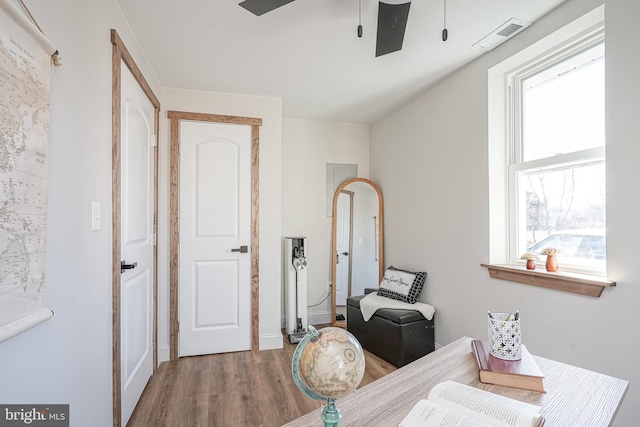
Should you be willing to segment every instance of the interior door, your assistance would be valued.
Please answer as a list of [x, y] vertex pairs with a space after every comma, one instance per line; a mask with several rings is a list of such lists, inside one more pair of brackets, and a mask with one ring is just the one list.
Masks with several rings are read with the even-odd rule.
[[351, 256], [350, 251], [352, 235], [352, 193], [348, 192], [342, 192], [338, 195], [337, 210], [336, 247], [336, 305], [346, 305], [346, 299], [349, 295], [351, 268]]
[[179, 214], [180, 246], [179, 253], [179, 357], [183, 356], [249, 350], [251, 346], [251, 139], [251, 125], [208, 122], [182, 121], [180, 127], [180, 181]]
[[121, 63], [121, 257], [122, 261], [120, 310], [121, 314], [121, 407], [122, 425], [126, 425], [153, 371], [153, 252], [154, 238], [153, 234], [154, 196], [154, 107], [145, 94], [125, 64]]

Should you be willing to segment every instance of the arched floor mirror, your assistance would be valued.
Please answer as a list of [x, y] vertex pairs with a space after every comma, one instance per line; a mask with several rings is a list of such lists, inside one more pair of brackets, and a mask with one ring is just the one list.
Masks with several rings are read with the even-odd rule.
[[332, 262], [332, 326], [346, 327], [348, 321], [346, 311], [346, 299], [351, 296], [363, 295], [366, 288], [377, 288], [383, 276], [383, 200], [381, 191], [376, 184], [366, 178], [353, 178], [342, 183], [336, 190], [333, 201], [333, 211], [331, 250]]

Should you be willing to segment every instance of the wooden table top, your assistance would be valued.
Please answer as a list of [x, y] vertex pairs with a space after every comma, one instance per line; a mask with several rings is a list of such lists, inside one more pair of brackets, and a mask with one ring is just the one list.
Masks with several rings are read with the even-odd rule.
[[[541, 406], [545, 422], [544, 427], [598, 427], [611, 425], [627, 391], [628, 381], [543, 358], [533, 356], [545, 376], [544, 383], [546, 394], [480, 383], [471, 348], [472, 338], [463, 337], [383, 377], [347, 396], [338, 399], [336, 403], [342, 415], [340, 427], [351, 426], [374, 427], [397, 426], [419, 400], [427, 397], [432, 387], [441, 382], [451, 380], [515, 399]], [[323, 426], [319, 408], [289, 423], [285, 427], [304, 426]]]

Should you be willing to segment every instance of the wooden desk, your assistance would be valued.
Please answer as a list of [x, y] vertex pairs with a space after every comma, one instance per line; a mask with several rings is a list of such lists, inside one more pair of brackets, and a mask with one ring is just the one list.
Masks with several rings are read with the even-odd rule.
[[[598, 427], [611, 425], [628, 387], [627, 381], [535, 356], [534, 357], [545, 376], [544, 385], [547, 393], [539, 393], [479, 383], [478, 374], [471, 350], [471, 338], [464, 337], [405, 366], [337, 401], [337, 405], [342, 415], [340, 426], [385, 427], [396, 427], [415, 404], [422, 398], [426, 398], [433, 386], [445, 380], [451, 380], [519, 400], [542, 406], [542, 413], [546, 420], [543, 427]], [[323, 426], [318, 409], [288, 423], [286, 427], [303, 426]]]

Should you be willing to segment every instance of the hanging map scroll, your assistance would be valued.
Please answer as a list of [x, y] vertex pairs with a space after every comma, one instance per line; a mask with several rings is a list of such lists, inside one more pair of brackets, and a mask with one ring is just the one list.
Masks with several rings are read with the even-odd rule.
[[0, 0], [0, 343], [50, 318], [53, 314], [44, 304], [45, 241], [46, 233], [49, 106], [50, 65], [55, 48], [10, 0]]

